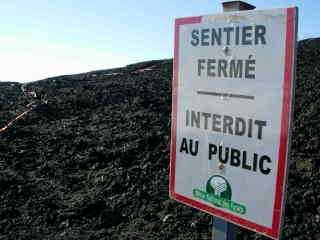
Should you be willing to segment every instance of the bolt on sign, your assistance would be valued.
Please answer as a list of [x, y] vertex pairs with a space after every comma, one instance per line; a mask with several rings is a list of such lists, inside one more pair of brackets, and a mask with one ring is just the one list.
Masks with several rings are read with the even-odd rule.
[[297, 22], [297, 7], [271, 10], [234, 12], [205, 16], [175, 19], [174, 76], [173, 80], [172, 127], [170, 175], [170, 196], [176, 200], [236, 224], [263, 234], [275, 239], [279, 239], [284, 205], [285, 187], [290, 137], [290, 125], [292, 113], [292, 102], [294, 90], [294, 75]]

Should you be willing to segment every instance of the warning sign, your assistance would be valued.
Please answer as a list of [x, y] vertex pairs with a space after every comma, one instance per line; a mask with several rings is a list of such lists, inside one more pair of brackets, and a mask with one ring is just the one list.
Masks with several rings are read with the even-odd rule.
[[294, 88], [294, 65], [297, 23], [297, 8], [234, 12], [214, 15], [176, 19], [175, 26], [174, 74], [173, 82], [172, 125], [170, 175], [170, 196], [176, 200], [234, 223], [277, 239], [279, 238], [284, 200], [292, 107], [292, 99]]

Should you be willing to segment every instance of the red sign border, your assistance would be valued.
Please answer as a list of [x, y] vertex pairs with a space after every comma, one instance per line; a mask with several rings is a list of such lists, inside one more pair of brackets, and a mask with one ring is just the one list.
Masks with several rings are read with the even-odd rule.
[[287, 16], [286, 14], [285, 66], [284, 73], [283, 94], [282, 109], [281, 124], [280, 143], [278, 157], [278, 169], [276, 183], [276, 190], [273, 214], [272, 228], [260, 225], [224, 211], [204, 204], [179, 194], [175, 192], [175, 177], [176, 147], [177, 117], [178, 92], [179, 50], [180, 35], [179, 34], [181, 25], [200, 23], [202, 22], [202, 16], [175, 19], [174, 60], [172, 90], [172, 115], [170, 163], [170, 197], [185, 204], [221, 218], [241, 226], [268, 236], [274, 239], [278, 239], [280, 235], [281, 224], [285, 193], [286, 181], [287, 160], [289, 141], [289, 135], [290, 117], [292, 113], [292, 102], [294, 75], [294, 64], [296, 37], [296, 26], [297, 8], [294, 7], [286, 9]]

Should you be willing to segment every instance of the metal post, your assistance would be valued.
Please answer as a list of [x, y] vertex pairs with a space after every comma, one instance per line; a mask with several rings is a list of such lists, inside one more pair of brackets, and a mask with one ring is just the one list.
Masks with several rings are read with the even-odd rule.
[[223, 8], [223, 12], [240, 11], [248, 10], [252, 10], [256, 7], [248, 3], [241, 1], [227, 1], [222, 3]]
[[[224, 220], [216, 217], [213, 217], [212, 238], [212, 240], [235, 240], [236, 238], [235, 230], [236, 226], [235, 225]], [[256, 7], [252, 5], [242, 1], [228, 1], [222, 3], [223, 8], [223, 12], [241, 11], [246, 10], [252, 10]]]

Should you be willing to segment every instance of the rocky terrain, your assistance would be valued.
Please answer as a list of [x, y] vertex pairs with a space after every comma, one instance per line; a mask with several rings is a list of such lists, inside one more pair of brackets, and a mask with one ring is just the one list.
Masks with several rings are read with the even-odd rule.
[[[188, 207], [169, 199], [168, 194], [172, 63], [171, 59], [140, 63], [116, 69], [104, 70], [68, 76], [60, 76], [22, 85], [18, 83], [0, 83], [0, 129], [20, 113], [29, 109], [32, 100], [33, 110], [0, 133], [0, 239], [201, 239], [211, 239], [211, 216]], [[297, 81], [291, 162], [290, 167], [286, 214], [283, 239], [294, 240], [305, 239], [316, 240], [320, 239], [320, 48], [320, 38], [300, 41], [298, 50]], [[238, 239], [266, 239], [248, 231], [238, 229]], [[35, 92], [37, 96], [30, 97], [26, 92]]]

